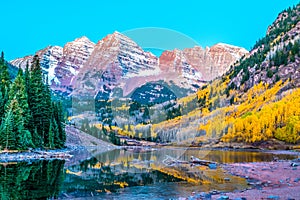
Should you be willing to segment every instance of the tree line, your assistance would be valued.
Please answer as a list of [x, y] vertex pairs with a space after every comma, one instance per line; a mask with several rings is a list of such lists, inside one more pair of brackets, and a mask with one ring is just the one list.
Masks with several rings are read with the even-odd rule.
[[4, 59], [4, 54], [2, 51], [0, 61], [0, 79], [1, 83], [0, 88], [0, 149], [15, 150], [24, 150], [30, 148], [49, 148], [47, 149], [63, 148], [66, 138], [64, 127], [62, 123], [64, 120], [61, 102], [52, 101], [49, 85], [43, 83], [45, 82], [38, 56], [34, 56], [30, 68], [28, 62], [24, 73], [20, 68], [14, 81], [11, 81], [7, 65]]

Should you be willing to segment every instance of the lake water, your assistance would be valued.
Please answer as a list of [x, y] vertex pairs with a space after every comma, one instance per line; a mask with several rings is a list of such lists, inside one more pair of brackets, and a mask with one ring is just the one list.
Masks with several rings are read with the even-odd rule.
[[[221, 163], [251, 162], [270, 161], [276, 157], [280, 159], [294, 159], [293, 155], [274, 155], [269, 153], [237, 151], [207, 151], [194, 149], [178, 148], [164, 148], [151, 151], [124, 150], [119, 149], [94, 156], [88, 159], [66, 161], [56, 160], [47, 161], [43, 160], [30, 163], [23, 162], [17, 163], [0, 163], [0, 199], [4, 200], [13, 199], [125, 199], [169, 199], [190, 196], [192, 192], [196, 192], [216, 190], [221, 191], [229, 191], [245, 189], [247, 184], [245, 179], [227, 174], [221, 168], [213, 169], [203, 166], [197, 166], [189, 164], [174, 165], [170, 161], [175, 160], [188, 161], [192, 156]], [[224, 178], [229, 178], [231, 181], [225, 181]]]

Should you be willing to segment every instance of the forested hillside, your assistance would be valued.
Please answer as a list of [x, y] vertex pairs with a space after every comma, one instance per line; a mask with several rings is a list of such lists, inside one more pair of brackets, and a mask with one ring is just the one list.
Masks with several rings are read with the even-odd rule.
[[63, 117], [61, 104], [51, 100], [51, 93], [48, 85], [44, 85], [43, 80], [44, 77], [41, 70], [38, 57], [35, 56], [29, 68], [29, 62], [24, 73], [20, 68], [13, 82], [8, 69], [7, 63], [4, 59], [3, 51], [0, 60], [0, 78], [1, 82], [0, 89], [0, 150], [22, 150], [30, 148], [47, 148], [51, 149], [64, 147], [64, 144], [66, 139], [64, 127], [61, 123], [64, 121]]
[[[190, 121], [196, 121], [200, 123], [195, 135], [197, 142], [197, 136], [205, 134], [209, 138], [220, 138], [226, 142], [246, 142], [250, 143], [268, 140], [274, 138], [290, 143], [296, 143], [300, 141], [300, 131], [299, 114], [300, 100], [299, 96], [300, 76], [300, 51], [299, 47], [300, 31], [300, 4], [294, 7], [281, 12], [275, 22], [268, 28], [267, 35], [256, 43], [251, 51], [249, 56], [243, 58], [233, 66], [225, 75], [200, 89], [197, 93], [199, 108], [197, 118]], [[171, 121], [166, 124], [174, 123], [182, 128], [182, 124], [188, 124], [183, 120], [187, 117], [183, 117], [179, 122]], [[194, 115], [193, 111], [186, 116]]]

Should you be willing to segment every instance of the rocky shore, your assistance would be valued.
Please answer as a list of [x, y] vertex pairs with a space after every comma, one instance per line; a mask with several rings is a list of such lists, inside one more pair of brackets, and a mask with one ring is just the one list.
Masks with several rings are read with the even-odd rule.
[[38, 149], [25, 151], [19, 152], [14, 152], [4, 151], [0, 152], [0, 163], [15, 162], [21, 162], [23, 161], [30, 162], [34, 160], [54, 159], [68, 159], [73, 157], [74, 156], [69, 153], [75, 149], [69, 148], [64, 148], [66, 149], [52, 150], [42, 150]]
[[282, 160], [277, 160], [270, 162], [263, 162], [241, 163], [224, 164], [221, 166], [227, 173], [245, 178], [247, 180], [249, 187], [248, 189], [242, 191], [224, 192], [216, 191], [212, 191], [208, 193], [203, 192], [201, 193], [193, 193], [190, 197], [181, 199], [196, 200], [196, 199], [217, 200], [223, 200], [227, 199], [234, 200], [257, 200], [261, 199], [270, 200], [300, 200], [300, 153], [292, 152], [292, 154], [298, 155], [298, 158], [290, 161]]
[[239, 197], [249, 199], [287, 199], [300, 199], [300, 158], [292, 161], [278, 161], [272, 162], [250, 163], [240, 163], [228, 164], [224, 166], [225, 171], [226, 170], [233, 175], [237, 175], [246, 178], [251, 189], [249, 190], [236, 192], [226, 193], [225, 195], [229, 197], [229, 199], [234, 199]]
[[85, 158], [90, 157], [94, 154], [112, 150], [120, 147], [118, 147], [112, 144], [98, 139], [71, 126], [66, 126], [66, 137], [67, 135], [65, 147], [66, 148], [53, 150], [41, 149], [30, 149], [26, 151], [0, 151], [0, 163], [4, 164], [11, 162], [30, 162], [36, 160], [42, 160], [46, 159], [48, 160], [53, 159], [74, 160], [73, 157], [76, 157], [76, 160]]

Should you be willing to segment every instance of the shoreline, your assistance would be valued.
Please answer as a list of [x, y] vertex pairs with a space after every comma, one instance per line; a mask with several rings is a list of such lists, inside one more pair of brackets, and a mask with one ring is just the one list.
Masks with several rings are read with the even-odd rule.
[[232, 199], [272, 199], [276, 200], [287, 199], [300, 199], [300, 153], [297, 151], [298, 158], [291, 160], [280, 160], [268, 162], [231, 163], [223, 164], [220, 166], [226, 173], [244, 178], [245, 178], [248, 184], [249, 188], [243, 190], [233, 191], [227, 192], [221, 191], [216, 194], [213, 193], [213, 191], [206, 193], [204, 192], [196, 194], [195, 192], [191, 197], [181, 199], [202, 199], [206, 197], [213, 200]]
[[2, 151], [0, 154], [0, 163], [17, 162], [31, 162], [37, 160], [48, 160], [57, 159], [66, 160], [71, 158], [74, 156], [70, 153], [79, 149], [83, 147], [74, 148], [70, 147], [67, 147], [62, 149], [48, 150], [35, 149], [24, 151], [17, 152], [13, 151], [12, 152], [8, 151], [9, 152]]
[[300, 156], [298, 152], [298, 158], [293, 160], [281, 160], [269, 162], [263, 162], [241, 163], [224, 164], [222, 168], [230, 174], [246, 178], [248, 184], [251, 188], [244, 191], [229, 192], [221, 195], [213, 196], [216, 198], [226, 195], [230, 198], [263, 199], [300, 199]]

